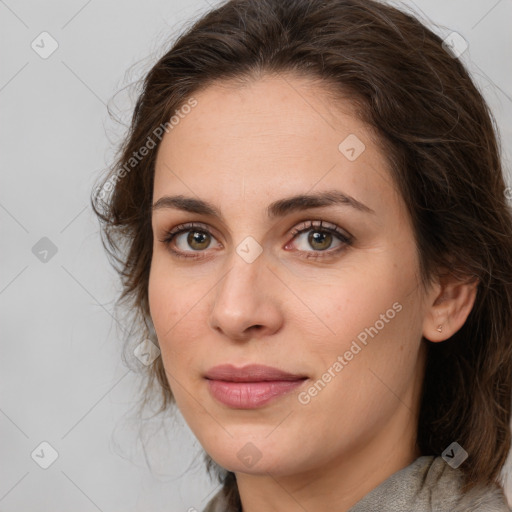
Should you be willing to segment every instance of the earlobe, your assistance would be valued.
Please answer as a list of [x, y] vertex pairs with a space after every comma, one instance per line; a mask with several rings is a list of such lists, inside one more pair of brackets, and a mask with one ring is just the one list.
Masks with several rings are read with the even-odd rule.
[[444, 277], [437, 287], [436, 286], [430, 296], [430, 305], [425, 315], [423, 327], [423, 336], [430, 341], [435, 342], [441, 342], [453, 336], [465, 323], [473, 307], [476, 297], [478, 283], [478, 279], [474, 278], [469, 280], [463, 281], [454, 276], [450, 275]]

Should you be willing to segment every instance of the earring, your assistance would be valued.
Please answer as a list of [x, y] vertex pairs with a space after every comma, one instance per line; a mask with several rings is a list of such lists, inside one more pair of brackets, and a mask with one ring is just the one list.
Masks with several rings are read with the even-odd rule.
[[439, 332], [442, 332], [442, 325], [439, 325], [437, 328], [438, 333]]

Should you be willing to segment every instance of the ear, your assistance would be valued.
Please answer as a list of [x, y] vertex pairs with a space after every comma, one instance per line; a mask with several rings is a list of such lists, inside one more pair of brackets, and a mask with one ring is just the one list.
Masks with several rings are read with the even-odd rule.
[[474, 304], [476, 296], [479, 279], [475, 278], [476, 277], [463, 279], [450, 274], [444, 274], [432, 288], [430, 293], [427, 296], [428, 300], [426, 313], [424, 318], [423, 329], [423, 336], [427, 339], [433, 342], [440, 342], [449, 338], [457, 332], [464, 324]]

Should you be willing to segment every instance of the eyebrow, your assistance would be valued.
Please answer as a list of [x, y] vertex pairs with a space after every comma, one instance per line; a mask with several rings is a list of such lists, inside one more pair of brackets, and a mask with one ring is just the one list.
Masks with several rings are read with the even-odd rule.
[[[293, 212], [308, 209], [318, 208], [327, 206], [338, 205], [348, 206], [365, 213], [375, 214], [374, 210], [352, 197], [337, 190], [330, 190], [313, 194], [300, 194], [285, 198], [275, 201], [268, 206], [266, 210], [267, 216], [270, 218], [282, 217]], [[221, 218], [222, 214], [213, 204], [203, 200], [191, 197], [181, 195], [165, 196], [158, 199], [152, 206], [152, 211], [168, 208], [173, 208], [193, 213], [206, 215]]]

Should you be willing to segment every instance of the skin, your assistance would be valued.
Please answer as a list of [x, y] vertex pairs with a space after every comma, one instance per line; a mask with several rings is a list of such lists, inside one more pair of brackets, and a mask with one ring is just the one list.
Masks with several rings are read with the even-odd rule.
[[[418, 256], [410, 220], [402, 199], [394, 187], [384, 155], [370, 129], [354, 116], [349, 99], [334, 104], [320, 87], [296, 76], [265, 75], [243, 86], [228, 82], [214, 84], [195, 95], [198, 103], [163, 139], [157, 155], [153, 200], [180, 194], [208, 201], [221, 211], [222, 218], [165, 207], [152, 210], [154, 241], [149, 287], [150, 310], [169, 383], [181, 413], [206, 451], [219, 465], [236, 473], [244, 512], [321, 510], [346, 511], [381, 482], [422, 455], [416, 447], [417, 418], [427, 343], [422, 336], [435, 343], [448, 338], [462, 326], [473, 304], [476, 287], [452, 280], [436, 281], [426, 291], [420, 286]], [[212, 367], [226, 362], [238, 366], [257, 362], [309, 377], [299, 388], [256, 409], [234, 409], [217, 402], [210, 393], [203, 374]], [[282, 217], [268, 219], [265, 208], [274, 201], [296, 194], [314, 193], [335, 189], [355, 198], [375, 212], [370, 214], [347, 205], [333, 205], [291, 212]], [[402, 307], [335, 376], [305, 405], [298, 400], [299, 393], [309, 390], [348, 349], [361, 332], [374, 325], [396, 302]], [[308, 234], [319, 233], [316, 227], [294, 238], [290, 231], [310, 220], [336, 226], [353, 237], [348, 246], [333, 236], [317, 246], [308, 242]], [[162, 241], [168, 231], [185, 222], [198, 222], [211, 233], [204, 243], [187, 244], [187, 231], [167, 245]], [[351, 133], [365, 144], [365, 150], [352, 162], [337, 147]], [[250, 235], [264, 251], [250, 264], [235, 250]], [[250, 441], [261, 458], [251, 467], [236, 455]], [[179, 258], [170, 251], [170, 247], [200, 258]]]

